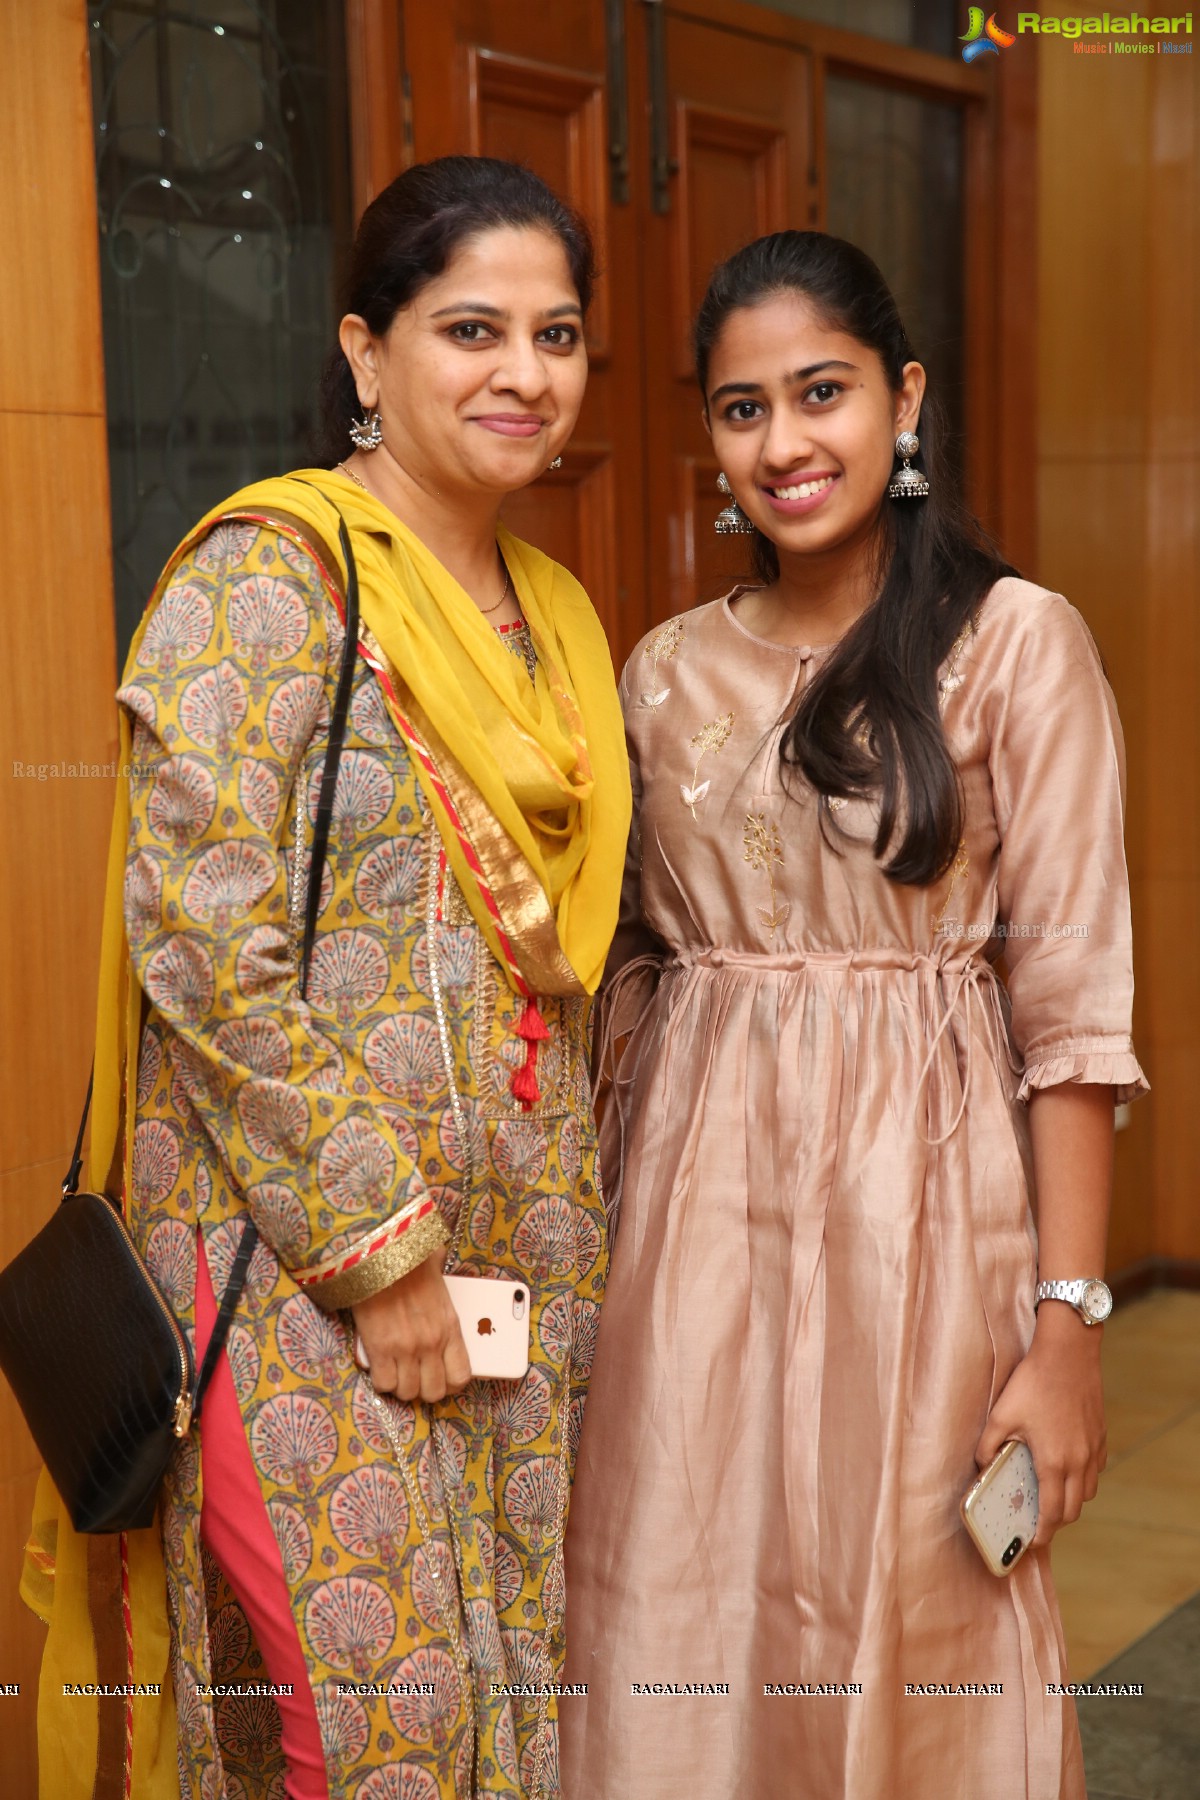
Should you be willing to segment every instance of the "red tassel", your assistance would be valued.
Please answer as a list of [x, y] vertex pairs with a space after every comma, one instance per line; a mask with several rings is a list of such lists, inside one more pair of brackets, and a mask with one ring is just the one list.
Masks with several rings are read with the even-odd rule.
[[526, 1062], [513, 1074], [509, 1089], [527, 1112], [541, 1097], [536, 1077], [536, 1043], [528, 1044]]
[[539, 1043], [549, 1039], [551, 1035], [534, 999], [530, 998], [522, 1015], [515, 1028], [515, 1033], [526, 1043], [526, 1057], [524, 1063], [514, 1074], [510, 1083], [510, 1091], [527, 1112], [541, 1099], [536, 1070]]
[[551, 1034], [539, 1010], [535, 1000], [531, 998], [528, 1002], [524, 1012], [515, 1029], [517, 1035], [528, 1042], [544, 1041], [549, 1039]]

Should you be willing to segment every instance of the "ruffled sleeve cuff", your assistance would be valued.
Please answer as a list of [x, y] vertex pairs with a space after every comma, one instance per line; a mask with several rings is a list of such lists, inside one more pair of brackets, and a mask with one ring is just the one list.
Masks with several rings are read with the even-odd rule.
[[1111, 1085], [1114, 1090], [1114, 1105], [1121, 1105], [1149, 1092], [1151, 1088], [1134, 1053], [1131, 1038], [1094, 1037], [1064, 1040], [1046, 1045], [1027, 1058], [1017, 1098], [1026, 1103], [1033, 1092], [1068, 1083]]

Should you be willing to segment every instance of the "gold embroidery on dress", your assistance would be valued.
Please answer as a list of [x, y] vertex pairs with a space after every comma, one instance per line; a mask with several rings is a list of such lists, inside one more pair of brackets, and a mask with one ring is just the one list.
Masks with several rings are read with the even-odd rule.
[[442, 879], [442, 920], [446, 926], [455, 929], [472, 925], [474, 920], [453, 870], [447, 862]]
[[976, 629], [974, 616], [967, 620], [956, 638], [946, 660], [946, 673], [938, 680], [939, 704], [943, 705], [948, 696], [962, 685], [965, 678], [958, 668], [958, 663], [965, 645]]
[[969, 857], [964, 841], [960, 840], [953, 863], [949, 872], [949, 883], [941, 906], [933, 921], [933, 933], [936, 937], [942, 932], [949, 907], [957, 885], [966, 875], [969, 869]]
[[699, 767], [705, 753], [717, 754], [723, 749], [731, 734], [734, 722], [734, 713], [730, 711], [705, 725], [691, 738], [690, 743], [698, 752], [694, 767], [691, 785], [681, 784], [680, 791], [682, 800], [690, 808], [694, 820], [696, 804], [704, 798], [710, 787], [709, 779], [698, 784]]
[[770, 898], [770, 908], [758, 908], [759, 916], [767, 926], [773, 938], [779, 925], [785, 921], [790, 911], [790, 902], [778, 906], [775, 882], [775, 865], [783, 865], [783, 848], [778, 825], [768, 821], [764, 813], [750, 813], [746, 815], [744, 831], [744, 860], [755, 870], [765, 870], [768, 878]]
[[[643, 657], [651, 660], [652, 666], [651, 682], [656, 685], [658, 678], [658, 664], [674, 656], [683, 638], [683, 620], [675, 617], [657, 632], [643, 650]], [[670, 689], [653, 686], [641, 692], [640, 699], [642, 705], [652, 708], [660, 707], [668, 696]]]

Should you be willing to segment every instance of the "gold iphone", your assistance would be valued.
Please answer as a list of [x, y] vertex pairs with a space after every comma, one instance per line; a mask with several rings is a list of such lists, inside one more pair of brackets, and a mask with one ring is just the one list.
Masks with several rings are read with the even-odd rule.
[[1038, 1515], [1038, 1482], [1031, 1452], [1023, 1442], [1010, 1439], [972, 1485], [959, 1505], [963, 1521], [991, 1573], [1001, 1576], [1009, 1573], [1030, 1545], [1036, 1530]]
[[526, 1285], [499, 1277], [447, 1275], [444, 1279], [462, 1329], [473, 1378], [515, 1380], [525, 1376], [529, 1363], [530, 1331], [530, 1294]]

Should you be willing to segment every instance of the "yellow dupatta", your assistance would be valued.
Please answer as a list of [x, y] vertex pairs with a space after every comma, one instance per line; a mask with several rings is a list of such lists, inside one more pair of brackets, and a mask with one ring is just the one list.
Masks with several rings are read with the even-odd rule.
[[[223, 516], [296, 519], [331, 550], [334, 585], [345, 589], [334, 504], [346, 519], [358, 565], [363, 644], [394, 719], [426, 774], [424, 786], [446, 854], [467, 903], [513, 988], [528, 995], [595, 992], [615, 926], [631, 799], [623, 725], [607, 641], [584, 590], [564, 568], [501, 528], [501, 547], [539, 656], [535, 684], [501, 644], [471, 599], [413, 533], [350, 479], [321, 469], [244, 488], [202, 520], [170, 557], [131, 645], [126, 680], [156, 604], [181, 558]], [[43, 1800], [91, 1800], [102, 1731], [98, 1706], [124, 1707], [136, 1800], [175, 1800], [178, 1790], [175, 1704], [169, 1668], [169, 1633], [160, 1527], [121, 1536], [125, 1671], [102, 1667], [96, 1636], [95, 1540], [76, 1534], [44, 1469], [40, 1474], [21, 1584], [22, 1598], [49, 1626], [39, 1690], [39, 1772]], [[88, 1176], [97, 1191], [131, 1161], [135, 1107], [126, 1108], [124, 1143], [119, 1145], [123, 1093], [135, 1093], [141, 997], [124, 936], [123, 883], [130, 814], [131, 723], [122, 710], [120, 764], [106, 882]], [[162, 1689], [124, 1699], [63, 1695], [63, 1685], [117, 1679]], [[95, 1800], [123, 1794], [122, 1771], [110, 1768]]]
[[[159, 1525], [114, 1537], [77, 1534], [44, 1467], [39, 1474], [20, 1585], [21, 1598], [49, 1627], [40, 1669], [38, 1715], [38, 1771], [41, 1800], [125, 1800], [125, 1760], [130, 1754], [136, 1800], [178, 1800], [176, 1705], [170, 1671], [166, 1579]], [[124, 934], [123, 891], [130, 813], [128, 774], [133, 751], [130, 716], [120, 711], [120, 760], [108, 860], [101, 949], [95, 1059], [85, 1184], [94, 1191], [112, 1190], [111, 1175], [131, 1168], [135, 1107], [124, 1110], [124, 1142], [120, 1144], [123, 1092], [135, 1093], [141, 992], [131, 970]], [[115, 1683], [160, 1690], [123, 1697], [64, 1692], [64, 1685]], [[129, 652], [132, 661], [166, 580], [162, 577]]]
[[202, 522], [200, 532], [229, 512], [270, 517], [290, 514], [331, 547], [339, 584], [345, 575], [337, 545], [337, 507], [347, 522], [358, 566], [363, 650], [381, 682], [390, 713], [429, 778], [423, 783], [444, 849], [468, 905], [514, 990], [528, 994], [592, 994], [599, 984], [616, 923], [622, 865], [632, 807], [623, 723], [607, 639], [584, 589], [562, 566], [501, 527], [498, 538], [539, 657], [533, 684], [463, 589], [417, 537], [380, 502], [340, 473], [315, 469], [244, 488]]

